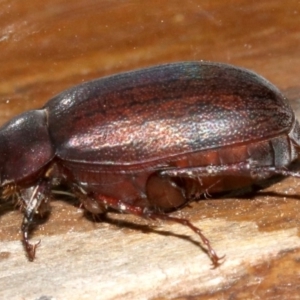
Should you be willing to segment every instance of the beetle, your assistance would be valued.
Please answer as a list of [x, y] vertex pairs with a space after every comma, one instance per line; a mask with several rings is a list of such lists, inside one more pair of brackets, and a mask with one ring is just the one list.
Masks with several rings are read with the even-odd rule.
[[260, 76], [245, 69], [225, 64], [200, 61], [171, 63], [123, 73], [90, 81], [71, 88], [54, 97], [40, 109], [28, 111], [12, 119], [0, 129], [0, 179], [3, 197], [16, 196], [23, 203], [22, 241], [30, 261], [34, 260], [37, 244], [29, 243], [29, 233], [35, 214], [50, 201], [54, 181], [59, 180], [66, 183], [88, 211], [94, 214], [103, 213], [109, 208], [151, 219], [172, 221], [187, 226], [200, 236], [213, 263], [218, 266], [220, 259], [203, 233], [188, 220], [167, 214], [179, 209], [206, 193], [215, 193], [243, 187], [277, 174], [300, 177], [298, 173], [289, 171], [286, 167], [299, 156], [297, 150], [300, 144], [300, 126], [286, 98], [276, 87]]

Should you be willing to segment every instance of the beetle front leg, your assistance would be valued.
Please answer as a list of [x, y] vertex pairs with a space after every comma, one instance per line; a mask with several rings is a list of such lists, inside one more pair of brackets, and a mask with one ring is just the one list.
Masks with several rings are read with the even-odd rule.
[[203, 244], [206, 246], [207, 252], [213, 263], [214, 267], [216, 267], [220, 264], [220, 260], [225, 257], [219, 257], [211, 246], [210, 242], [201, 231], [201, 230], [192, 224], [189, 220], [182, 218], [173, 217], [163, 213], [159, 213], [151, 210], [147, 208], [137, 206], [129, 204], [111, 197], [106, 196], [102, 195], [94, 195], [95, 199], [97, 199], [100, 203], [106, 207], [110, 207], [115, 209], [121, 212], [132, 214], [141, 217], [154, 220], [159, 220], [175, 222], [188, 227], [198, 235], [201, 239]]
[[38, 213], [40, 208], [44, 210], [48, 203], [50, 192], [51, 194], [51, 185], [48, 179], [42, 179], [34, 186], [20, 191], [20, 198], [24, 205], [24, 215], [21, 227], [22, 235], [22, 242], [27, 254], [29, 261], [33, 261], [35, 257], [36, 248], [40, 243], [40, 241], [34, 244], [30, 244], [29, 239], [29, 235], [30, 227], [33, 223], [34, 215]]

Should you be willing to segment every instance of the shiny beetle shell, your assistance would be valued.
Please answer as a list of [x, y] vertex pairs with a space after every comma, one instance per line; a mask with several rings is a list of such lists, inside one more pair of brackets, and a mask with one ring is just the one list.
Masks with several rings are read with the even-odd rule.
[[165, 213], [179, 208], [206, 193], [215, 193], [242, 187], [277, 174], [299, 176], [299, 174], [287, 171], [286, 167], [298, 157], [299, 135], [299, 125], [288, 102], [278, 89], [263, 78], [247, 70], [219, 63], [199, 62], [180, 62], [124, 73], [87, 82], [67, 90], [52, 99], [40, 110], [29, 111], [13, 119], [0, 129], [1, 179], [3, 190], [7, 192], [13, 185], [25, 208], [22, 228], [24, 245], [30, 260], [34, 258], [36, 245], [28, 244], [28, 231], [35, 212], [50, 197], [52, 178], [66, 182], [88, 210], [94, 213], [102, 213], [109, 207], [125, 212], [154, 219], [171, 220], [188, 226], [199, 235], [208, 248], [208, 253], [215, 265], [220, 260], [202, 233], [187, 220], [170, 216]]

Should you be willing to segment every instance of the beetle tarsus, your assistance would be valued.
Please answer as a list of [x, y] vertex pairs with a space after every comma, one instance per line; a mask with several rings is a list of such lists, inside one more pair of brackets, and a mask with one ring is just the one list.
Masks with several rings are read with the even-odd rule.
[[202, 242], [206, 247], [205, 251], [206, 251], [210, 258], [214, 267], [216, 267], [220, 265], [220, 261], [226, 256], [219, 257], [216, 253], [214, 249], [212, 247], [209, 240], [205, 236], [200, 229], [192, 224], [189, 220], [181, 218], [173, 217], [168, 215], [149, 212], [148, 211], [147, 216], [148, 217], [155, 220], [156, 219], [160, 219], [166, 221], [170, 221], [175, 222], [188, 227], [193, 231], [201, 238]]
[[23, 238], [23, 245], [24, 247], [29, 261], [32, 262], [35, 258], [36, 249], [39, 245], [41, 243], [40, 239], [37, 243], [33, 244], [30, 244], [28, 240], [28, 239]]
[[97, 195], [96, 197], [102, 204], [116, 209], [123, 212], [135, 215], [149, 219], [156, 220], [170, 221], [175, 222], [188, 227], [193, 231], [201, 238], [202, 242], [206, 247], [205, 250], [208, 254], [212, 262], [214, 267], [220, 266], [220, 262], [225, 256], [219, 257], [215, 251], [212, 247], [209, 240], [205, 236], [198, 227], [194, 226], [189, 220], [181, 218], [174, 217], [161, 213], [154, 212], [148, 209], [122, 202], [122, 201], [109, 197], [101, 195]]
[[37, 246], [39, 245], [41, 241], [38, 242], [34, 244], [29, 243], [29, 229], [32, 222], [32, 217], [30, 221], [25, 214], [22, 225], [22, 236], [23, 234], [22, 242], [26, 252], [28, 259], [28, 260], [32, 262], [34, 260]]

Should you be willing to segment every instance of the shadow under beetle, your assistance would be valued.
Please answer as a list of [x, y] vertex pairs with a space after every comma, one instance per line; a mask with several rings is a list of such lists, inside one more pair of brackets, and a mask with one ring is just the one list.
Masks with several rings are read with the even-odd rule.
[[57, 179], [67, 183], [86, 209], [95, 214], [102, 213], [109, 208], [151, 219], [173, 221], [189, 227], [200, 236], [214, 265], [218, 265], [220, 260], [207, 239], [198, 228], [186, 219], [171, 216], [167, 213], [178, 209], [206, 193], [214, 193], [243, 187], [276, 174], [300, 177], [300, 173], [289, 171], [286, 167], [298, 157], [300, 129], [293, 111], [285, 98], [278, 89], [263, 78], [247, 70], [219, 63], [201, 62], [179, 62], [128, 72], [91, 81], [66, 90], [49, 101], [43, 108], [26, 112], [14, 118], [0, 129], [0, 164], [1, 184], [3, 197], [16, 196], [23, 203], [24, 216], [22, 225], [23, 243], [30, 261], [34, 259], [37, 245], [29, 244], [29, 230], [35, 214], [47, 204], [51, 197], [52, 182]]

